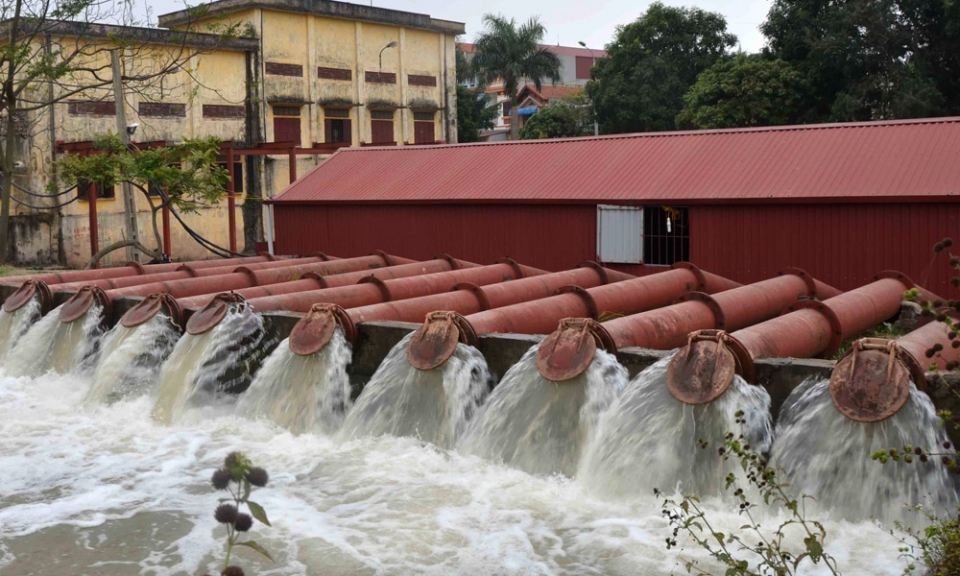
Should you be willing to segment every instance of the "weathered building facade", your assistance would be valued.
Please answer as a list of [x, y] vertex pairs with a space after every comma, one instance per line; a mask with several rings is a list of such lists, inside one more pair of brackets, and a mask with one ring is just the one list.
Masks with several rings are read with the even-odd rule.
[[[160, 30], [100, 26], [102, 35], [135, 35], [140, 41], [155, 42], [158, 54], [175, 42], [170, 39], [179, 30], [212, 30], [239, 23], [240, 37], [224, 40], [214, 34], [192, 33], [185, 44], [194, 52], [181, 73], [167, 75], [157, 86], [125, 92], [126, 123], [138, 125], [133, 139], [138, 142], [178, 142], [184, 139], [215, 136], [243, 150], [266, 143], [291, 143], [299, 147], [295, 172], [302, 175], [321, 159], [341, 146], [398, 146], [456, 141], [455, 36], [464, 32], [463, 24], [434, 19], [430, 16], [324, 0], [223, 0], [204, 5], [200, 21], [196, 9], [159, 16]], [[52, 179], [55, 159], [100, 134], [116, 132], [116, 102], [111, 89], [100, 89], [75, 95], [33, 118], [34, 129], [19, 140], [21, 158], [14, 180], [21, 190], [42, 191]], [[91, 256], [88, 195], [56, 210], [37, 210], [30, 205], [55, 205], [64, 199], [45, 201], [16, 190], [11, 231], [11, 260], [18, 263], [81, 265]], [[234, 171], [237, 196], [238, 247], [251, 249], [262, 237], [262, 201], [290, 184], [290, 156], [286, 149], [275, 155], [239, 155]], [[100, 246], [123, 239], [123, 205], [119, 186], [114, 190], [96, 190]], [[220, 246], [229, 245], [226, 200], [184, 218], [199, 233]], [[201, 259], [209, 254], [175, 224], [171, 227], [174, 258]], [[148, 198], [138, 195], [141, 237], [153, 246]], [[127, 56], [123, 62], [125, 70], [150, 65]], [[105, 262], [123, 260], [122, 250]]]

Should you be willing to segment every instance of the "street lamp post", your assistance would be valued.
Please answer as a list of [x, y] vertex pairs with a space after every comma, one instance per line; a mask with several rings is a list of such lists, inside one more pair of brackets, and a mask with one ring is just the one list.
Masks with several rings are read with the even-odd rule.
[[[589, 48], [584, 41], [579, 41], [578, 44], [589, 51], [591, 53], [591, 57], [595, 66], [596, 60], [593, 49]], [[599, 135], [598, 124], [596, 117], [595, 110], [593, 115], [595, 116], [594, 123], [594, 135], [597, 136]]]
[[382, 72], [382, 55], [383, 51], [389, 48], [393, 48], [398, 45], [396, 41], [391, 41], [381, 49], [379, 53], [379, 72]]

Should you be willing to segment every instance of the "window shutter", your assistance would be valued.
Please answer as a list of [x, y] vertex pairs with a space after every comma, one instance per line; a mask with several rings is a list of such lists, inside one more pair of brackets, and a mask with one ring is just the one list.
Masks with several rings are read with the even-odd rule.
[[598, 205], [597, 218], [597, 252], [600, 262], [634, 264], [642, 263], [643, 249], [643, 208], [635, 206]]
[[350, 119], [343, 119], [344, 135], [344, 141], [348, 144], [352, 144], [352, 127]]
[[328, 118], [324, 120], [324, 142], [329, 143], [333, 142], [332, 124], [332, 120]]

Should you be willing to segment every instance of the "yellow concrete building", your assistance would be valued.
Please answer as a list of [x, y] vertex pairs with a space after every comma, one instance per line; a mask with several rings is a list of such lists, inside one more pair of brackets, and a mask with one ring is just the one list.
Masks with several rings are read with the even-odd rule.
[[[101, 33], [130, 35], [156, 46], [159, 62], [177, 29], [199, 30], [239, 23], [242, 37], [223, 41], [210, 34], [191, 34], [182, 44], [196, 48], [184, 73], [165, 76], [161, 82], [124, 93], [127, 124], [137, 124], [135, 142], [175, 142], [191, 137], [216, 136], [246, 150], [264, 143], [295, 143], [307, 153], [297, 155], [297, 174], [302, 175], [338, 147], [372, 145], [398, 146], [456, 141], [455, 37], [464, 32], [463, 24], [411, 13], [323, 0], [223, 0], [204, 5], [200, 21], [194, 9], [159, 16], [160, 30], [101, 26]], [[53, 160], [99, 133], [116, 132], [116, 106], [111, 89], [76, 95], [54, 106], [51, 114], [34, 120], [34, 126], [45, 126], [20, 142], [24, 159], [14, 179], [23, 189], [42, 190], [52, 176]], [[10, 234], [16, 261], [23, 263], [81, 265], [90, 257], [89, 208], [85, 194], [55, 214], [26, 207], [37, 199], [13, 191], [20, 200]], [[289, 156], [285, 151], [276, 155], [245, 155], [234, 169], [237, 193], [238, 247], [250, 249], [263, 238], [262, 197], [272, 197], [289, 184]], [[119, 188], [96, 191], [100, 247], [123, 238], [123, 204]], [[229, 245], [226, 200], [184, 218], [198, 233], [223, 247]], [[174, 222], [171, 228], [174, 259], [195, 259], [210, 256]], [[146, 198], [138, 194], [140, 233], [148, 246], [155, 245]], [[141, 49], [137, 58], [124, 58], [125, 74], [154, 65]], [[123, 261], [123, 251], [118, 251], [107, 262]]]

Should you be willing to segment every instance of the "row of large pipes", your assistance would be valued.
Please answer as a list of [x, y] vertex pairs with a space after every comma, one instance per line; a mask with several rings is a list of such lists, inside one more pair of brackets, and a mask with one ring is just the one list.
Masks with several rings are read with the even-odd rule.
[[704, 329], [719, 329], [734, 330], [752, 325], [778, 315], [789, 305], [801, 299], [822, 299], [840, 295], [839, 291], [814, 279], [800, 269], [787, 269], [774, 278], [711, 295], [700, 292], [689, 292], [680, 297], [678, 303], [646, 312], [617, 318], [600, 323], [588, 319], [570, 318], [563, 320], [558, 328], [545, 339], [538, 352], [537, 362], [539, 373], [549, 380], [559, 382], [572, 379], [583, 373], [593, 360], [598, 346], [614, 352], [619, 348], [633, 346], [666, 350], [680, 346], [685, 342], [689, 333]]
[[[870, 284], [822, 301], [801, 301], [791, 305], [787, 314], [729, 333], [722, 330], [700, 330], [689, 334], [687, 344], [674, 356], [667, 370], [667, 386], [677, 399], [690, 404], [703, 404], [717, 399], [727, 390], [737, 373], [751, 383], [755, 376], [754, 363], [756, 359], [772, 357], [808, 358], [832, 356], [839, 350], [843, 342], [897, 315], [906, 290], [916, 287], [907, 277], [896, 273], [883, 273]], [[902, 346], [891, 340], [866, 339], [853, 343], [852, 352], [835, 369], [831, 384], [831, 395], [838, 411], [856, 421], [873, 422], [889, 418], [903, 406], [909, 393], [910, 378], [921, 388], [924, 384], [922, 361], [915, 355], [945, 337], [946, 327], [937, 321], [905, 339]]]
[[[727, 389], [736, 373], [752, 382], [755, 359], [770, 357], [802, 358], [833, 355], [844, 341], [898, 314], [904, 291], [916, 287], [926, 300], [937, 298], [899, 273], [883, 273], [871, 284], [843, 294], [797, 269], [786, 269], [776, 277], [744, 287], [683, 262], [664, 272], [637, 278], [587, 262], [574, 270], [554, 273], [528, 268], [507, 259], [491, 266], [481, 266], [444, 255], [423, 263], [379, 253], [358, 258], [334, 259], [322, 254], [305, 258], [280, 260], [268, 256], [181, 264], [131, 265], [118, 268], [7, 278], [2, 283], [24, 282], [2, 307], [11, 313], [34, 297], [52, 301], [53, 292], [77, 290], [60, 311], [61, 322], [77, 321], [97, 302], [106, 310], [117, 296], [145, 298], [122, 318], [123, 325], [136, 326], [163, 310], [194, 335], [208, 331], [222, 319], [232, 304], [244, 303], [259, 312], [283, 310], [307, 314], [292, 331], [289, 346], [296, 354], [313, 354], [325, 347], [337, 326], [353, 341], [358, 323], [383, 320], [424, 321], [411, 340], [407, 352], [410, 363], [420, 371], [439, 367], [452, 355], [458, 342], [475, 344], [480, 335], [496, 333], [549, 334], [538, 351], [537, 368], [546, 379], [560, 383], [580, 375], [592, 361], [598, 348], [611, 351], [630, 346], [665, 349], [681, 346], [667, 372], [668, 388], [677, 399], [694, 405], [715, 400]], [[839, 411], [852, 420], [879, 421], [895, 413], [907, 399], [910, 381], [924, 387], [923, 366], [944, 365], [960, 359], [960, 348], [952, 347], [956, 336], [937, 321], [895, 341], [868, 339], [857, 341], [835, 369], [830, 392]], [[201, 309], [186, 322], [184, 310]]]
[[441, 311], [430, 314], [411, 339], [407, 353], [411, 365], [420, 370], [429, 370], [440, 366], [452, 356], [458, 342], [476, 343], [479, 335], [498, 333], [542, 334], [552, 331], [561, 319], [568, 317], [599, 319], [609, 315], [632, 314], [668, 305], [683, 294], [695, 290], [711, 293], [720, 292], [740, 285], [731, 281], [703, 271], [686, 262], [661, 273], [585, 289], [579, 286], [561, 287], [556, 295], [533, 301], [523, 302], [464, 316], [452, 311]]

